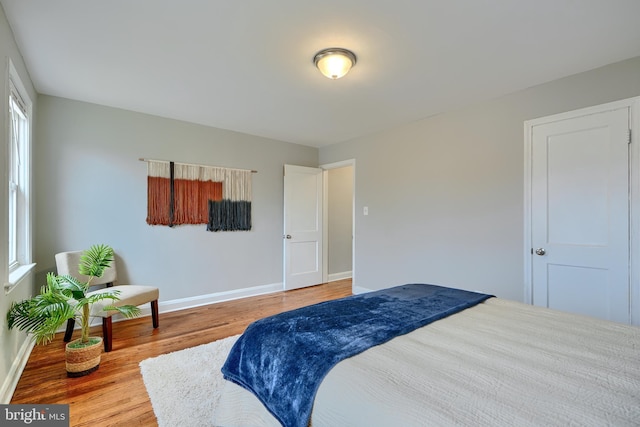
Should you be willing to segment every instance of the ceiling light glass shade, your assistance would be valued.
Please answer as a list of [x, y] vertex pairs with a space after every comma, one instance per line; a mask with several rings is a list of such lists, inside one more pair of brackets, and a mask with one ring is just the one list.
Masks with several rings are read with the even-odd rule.
[[356, 58], [352, 51], [340, 48], [328, 48], [317, 53], [314, 58], [314, 62], [316, 66], [322, 74], [331, 79], [337, 79], [342, 77], [348, 73], [351, 68], [356, 62]]

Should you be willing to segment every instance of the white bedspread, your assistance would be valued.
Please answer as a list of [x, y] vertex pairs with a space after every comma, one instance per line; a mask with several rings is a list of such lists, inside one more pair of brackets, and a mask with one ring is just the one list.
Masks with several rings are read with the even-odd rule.
[[[318, 391], [312, 416], [312, 427], [386, 426], [538, 426], [543, 425], [640, 426], [640, 328], [554, 311], [510, 301], [493, 298], [474, 307], [431, 324], [341, 362], [329, 372]], [[214, 420], [215, 426], [234, 427], [280, 426], [251, 393], [227, 381]]]

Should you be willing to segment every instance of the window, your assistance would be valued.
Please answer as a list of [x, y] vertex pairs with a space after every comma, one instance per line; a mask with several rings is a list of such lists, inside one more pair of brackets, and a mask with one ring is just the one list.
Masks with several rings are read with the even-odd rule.
[[30, 262], [30, 232], [31, 228], [29, 202], [30, 176], [30, 152], [31, 102], [12, 64], [10, 63], [8, 108], [9, 112], [8, 129], [9, 138], [8, 157], [8, 190], [8, 220], [8, 264], [10, 274]]

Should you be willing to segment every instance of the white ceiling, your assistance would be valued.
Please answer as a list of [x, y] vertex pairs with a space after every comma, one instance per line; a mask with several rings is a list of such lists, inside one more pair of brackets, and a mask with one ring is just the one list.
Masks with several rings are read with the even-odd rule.
[[[631, 0], [185, 0], [0, 0], [36, 88], [41, 93], [116, 107], [317, 147], [333, 144], [590, 69], [640, 55], [640, 0]], [[359, 62], [346, 77], [332, 82], [314, 68], [312, 58], [317, 51], [329, 47], [345, 47], [356, 53]]]

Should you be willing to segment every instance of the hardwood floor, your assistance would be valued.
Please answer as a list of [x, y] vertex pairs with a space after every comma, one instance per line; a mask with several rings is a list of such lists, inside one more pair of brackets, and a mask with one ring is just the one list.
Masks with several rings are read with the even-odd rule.
[[[210, 342], [243, 332], [247, 325], [257, 319], [288, 310], [328, 300], [340, 298], [351, 294], [351, 280], [347, 279], [312, 287], [231, 301], [185, 310], [160, 314], [160, 327], [154, 330], [148, 317], [113, 323], [113, 351], [103, 354], [99, 370], [82, 378], [67, 378], [65, 369], [63, 333], [59, 333], [50, 345], [35, 347], [14, 393], [11, 403], [54, 404], [70, 404], [70, 426], [153, 426], [157, 424], [140, 372], [138, 364], [144, 359]], [[94, 334], [101, 335], [101, 326], [96, 326]]]

